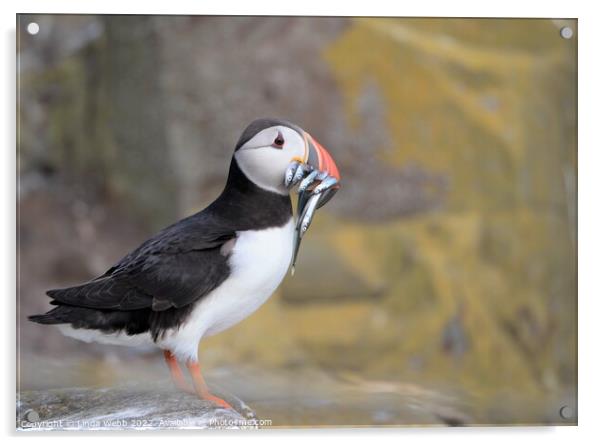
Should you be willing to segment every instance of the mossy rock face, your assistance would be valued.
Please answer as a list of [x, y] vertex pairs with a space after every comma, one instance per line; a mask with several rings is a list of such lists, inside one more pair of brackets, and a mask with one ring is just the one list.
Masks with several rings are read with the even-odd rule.
[[[322, 51], [341, 94], [349, 135], [358, 140], [335, 150], [344, 177], [340, 192], [316, 217], [309, 233], [303, 239], [295, 276], [286, 279], [279, 304], [289, 337], [301, 344], [306, 355], [325, 368], [350, 369], [371, 375], [450, 382], [490, 398], [511, 390], [535, 397], [573, 387], [576, 381], [576, 270], [575, 266], [576, 238], [576, 154], [575, 39], [568, 41], [559, 37], [559, 26], [577, 26], [573, 21], [507, 20], [356, 19]], [[384, 189], [410, 189], [421, 205], [391, 197]], [[247, 324], [245, 332], [265, 321], [261, 312]]]
[[[332, 233], [340, 256], [360, 274], [378, 277], [388, 291], [381, 303], [375, 303], [374, 312], [384, 311], [379, 323], [364, 325], [357, 344], [388, 345], [385, 350], [361, 360], [371, 372], [412, 374], [410, 363], [421, 363], [420, 373], [442, 381], [454, 374], [462, 384], [482, 392], [505, 386], [538, 392], [575, 384], [575, 366], [569, 379], [564, 365], [575, 362], [576, 309], [575, 227], [576, 98], [574, 93], [576, 40], [568, 41], [559, 37], [559, 26], [576, 26], [575, 21], [517, 20], [358, 19], [323, 52], [343, 94], [347, 116], [361, 133], [364, 120], [358, 103], [367, 84], [381, 92], [389, 143], [374, 155], [398, 170], [413, 162], [427, 171], [438, 171], [449, 180], [444, 204], [434, 213], [362, 226], [345, 223]], [[314, 350], [324, 361], [332, 352], [326, 344]]]
[[20, 393], [17, 408], [17, 429], [24, 430], [112, 430], [135, 429], [175, 429], [198, 428], [243, 428], [253, 424], [247, 419], [255, 417], [252, 411], [240, 400], [228, 397], [245, 416], [234, 410], [220, 408], [209, 402], [192, 395], [176, 391], [141, 389], [143, 388], [107, 388], [101, 389], [79, 388], [66, 388], [43, 391], [27, 391]]

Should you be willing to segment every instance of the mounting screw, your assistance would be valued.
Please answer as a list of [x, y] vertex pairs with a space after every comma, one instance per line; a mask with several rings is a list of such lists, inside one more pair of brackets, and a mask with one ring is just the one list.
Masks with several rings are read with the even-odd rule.
[[32, 22], [27, 25], [27, 32], [31, 35], [37, 35], [40, 29], [39, 25], [35, 22]]
[[559, 413], [560, 417], [567, 420], [573, 418], [573, 409], [569, 406], [565, 406], [567, 405], [560, 407]]
[[24, 417], [27, 422], [35, 423], [40, 421], [40, 419], [39, 415], [35, 410], [31, 409], [27, 411], [26, 412], [24, 416]]
[[565, 39], [571, 39], [573, 35], [573, 31], [572, 28], [568, 27], [563, 27], [562, 29], [561, 27], [560, 33], [561, 37]]

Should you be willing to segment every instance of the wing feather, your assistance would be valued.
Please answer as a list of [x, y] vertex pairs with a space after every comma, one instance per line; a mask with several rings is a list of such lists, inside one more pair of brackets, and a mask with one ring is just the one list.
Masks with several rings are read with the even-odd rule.
[[236, 238], [236, 232], [223, 223], [201, 213], [185, 219], [163, 230], [126, 256], [101, 276], [87, 283], [69, 288], [51, 290], [46, 293], [61, 304], [98, 309], [134, 310], [150, 308], [155, 311], [163, 311], [173, 307], [180, 308], [200, 299], [224, 281], [230, 271], [227, 260], [229, 250], [224, 254], [221, 250], [222, 245]]

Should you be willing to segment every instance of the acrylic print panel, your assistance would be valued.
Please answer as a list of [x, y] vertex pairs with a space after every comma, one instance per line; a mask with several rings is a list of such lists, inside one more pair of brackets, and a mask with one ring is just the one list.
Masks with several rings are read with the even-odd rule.
[[[576, 400], [576, 130], [577, 20], [521, 19], [19, 15], [17, 26], [18, 84], [18, 352], [17, 425], [19, 429], [84, 429], [458, 425], [573, 425], [577, 423]], [[311, 176], [306, 193], [298, 194], [299, 179]], [[158, 235], [159, 230], [191, 214], [195, 216]], [[299, 245], [294, 276], [289, 266], [295, 245]], [[126, 256], [153, 235], [154, 241]], [[310, 229], [300, 227], [312, 216]]]

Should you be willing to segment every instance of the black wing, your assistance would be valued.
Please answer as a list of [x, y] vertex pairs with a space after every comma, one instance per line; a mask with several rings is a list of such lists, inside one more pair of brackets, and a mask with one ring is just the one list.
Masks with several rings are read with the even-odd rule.
[[229, 274], [227, 252], [223, 252], [222, 246], [236, 237], [235, 231], [209, 214], [203, 212], [185, 219], [163, 230], [126, 256], [101, 276], [87, 283], [73, 287], [48, 291], [47, 294], [56, 301], [54, 303], [97, 309], [128, 310], [151, 308], [155, 311], [163, 311], [173, 307], [180, 308], [199, 299], [221, 284]]

